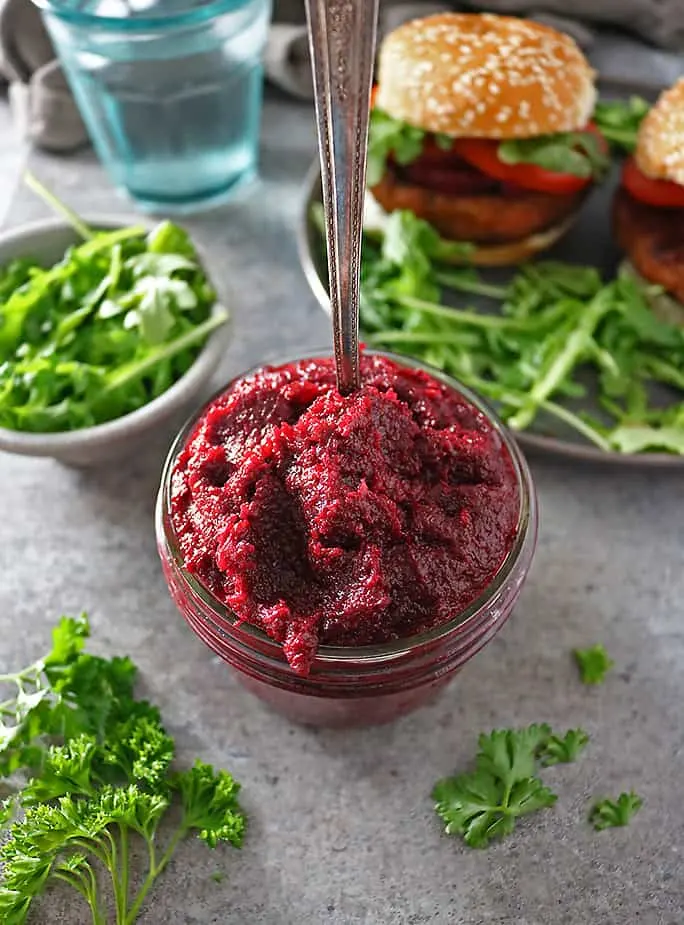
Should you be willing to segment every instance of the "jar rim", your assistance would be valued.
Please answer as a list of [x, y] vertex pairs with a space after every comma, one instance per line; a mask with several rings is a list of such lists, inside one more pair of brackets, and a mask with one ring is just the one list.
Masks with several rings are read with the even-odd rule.
[[173, 27], [180, 27], [201, 24], [226, 13], [238, 11], [249, 6], [254, 0], [210, 0], [205, 4], [174, 13], [126, 18], [113, 16], [103, 16], [78, 8], [71, 8], [59, 0], [32, 0], [41, 11], [71, 24], [122, 32], [158, 31]]
[[[478, 597], [454, 618], [422, 632], [385, 643], [361, 646], [319, 646], [313, 663], [321, 668], [339, 666], [353, 659], [356, 664], [372, 663], [377, 664], [402, 658], [417, 647], [430, 646], [449, 636], [456, 630], [467, 630], [482, 611], [489, 606], [518, 564], [526, 545], [530, 529], [534, 529], [536, 522], [536, 497], [530, 469], [523, 453], [488, 402], [445, 372], [413, 357], [400, 356], [388, 351], [364, 349], [364, 354], [382, 356], [398, 364], [426, 372], [459, 393], [483, 413], [506, 447], [514, 467], [519, 500], [519, 507], [514, 542], [492, 580]], [[163, 538], [169, 555], [180, 576], [196, 597], [225, 624], [240, 629], [241, 636], [257, 640], [261, 650], [272, 647], [274, 656], [282, 652], [282, 646], [255, 625], [241, 620], [186, 568], [180, 551], [171, 517], [171, 489], [174, 464], [196, 425], [210, 405], [237, 381], [265, 368], [274, 368], [289, 363], [331, 356], [329, 351], [323, 349], [258, 364], [235, 376], [213, 394], [200, 408], [189, 417], [172, 443], [163, 466], [155, 516], [158, 541]]]

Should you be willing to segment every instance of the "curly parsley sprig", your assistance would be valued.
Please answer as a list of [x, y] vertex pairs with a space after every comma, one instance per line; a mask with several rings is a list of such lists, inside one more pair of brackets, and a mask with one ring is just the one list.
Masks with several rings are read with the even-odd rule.
[[[35, 902], [53, 881], [65, 882], [83, 896], [90, 909], [93, 925], [105, 925], [107, 904], [103, 880], [109, 877], [117, 925], [133, 925], [153, 884], [162, 874], [180, 841], [193, 832], [212, 849], [221, 841], [240, 847], [246, 823], [238, 802], [239, 785], [228, 773], [197, 760], [192, 769], [173, 771], [174, 742], [163, 727], [158, 708], [134, 696], [135, 667], [129, 659], [105, 659], [82, 652], [90, 628], [85, 614], [76, 619], [63, 617], [54, 632], [52, 652], [20, 672], [0, 678], [14, 693], [0, 704], [0, 777], [23, 771], [28, 779], [0, 812], [0, 824], [8, 827], [7, 838], [1, 847], [0, 920], [6, 925], [23, 925]], [[147, 871], [137, 892], [131, 886], [130, 859], [134, 842], [142, 842], [147, 854]], [[174, 813], [175, 827], [159, 832], [174, 804], [181, 811]]]

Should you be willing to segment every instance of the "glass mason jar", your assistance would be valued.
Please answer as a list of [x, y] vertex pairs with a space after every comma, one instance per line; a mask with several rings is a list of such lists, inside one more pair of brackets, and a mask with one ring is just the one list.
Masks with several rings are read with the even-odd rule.
[[116, 186], [148, 211], [187, 212], [223, 201], [256, 177], [263, 82], [262, 59], [270, 16], [271, 0], [211, 0], [204, 4], [180, 0], [36, 0], [97, 153]]
[[463, 665], [492, 639], [508, 618], [518, 598], [529, 569], [536, 544], [538, 518], [535, 492], [529, 468], [517, 445], [485, 402], [449, 376], [416, 360], [383, 353], [398, 364], [421, 369], [458, 392], [481, 411], [500, 436], [511, 457], [517, 479], [519, 503], [518, 523], [512, 547], [490, 585], [468, 608], [449, 621], [420, 634], [379, 645], [356, 647], [320, 647], [307, 677], [294, 673], [283, 655], [282, 647], [254, 625], [238, 622], [234, 614], [216, 598], [185, 568], [175, 535], [171, 514], [171, 481], [174, 464], [207, 406], [186, 423], [174, 442], [163, 469], [156, 510], [156, 531], [158, 548], [170, 593], [189, 626], [218, 656], [235, 669], [241, 684], [276, 710], [295, 722], [323, 726], [365, 726], [391, 721], [431, 701]]

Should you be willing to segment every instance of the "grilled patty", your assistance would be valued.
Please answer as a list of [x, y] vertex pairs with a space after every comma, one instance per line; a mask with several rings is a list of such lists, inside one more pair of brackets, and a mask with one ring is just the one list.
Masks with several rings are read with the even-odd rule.
[[432, 225], [444, 238], [482, 244], [501, 244], [521, 241], [530, 236], [558, 225], [575, 212], [585, 197], [585, 191], [564, 195], [542, 193], [496, 183], [488, 190], [458, 193], [446, 192], [411, 182], [398, 167], [390, 166], [382, 179], [371, 191], [375, 199], [386, 212], [409, 210]]
[[649, 281], [662, 286], [677, 299], [684, 303], [684, 209], [673, 209], [650, 206], [637, 201], [622, 187], [616, 195], [613, 208], [613, 221], [615, 236], [620, 246], [638, 273]]

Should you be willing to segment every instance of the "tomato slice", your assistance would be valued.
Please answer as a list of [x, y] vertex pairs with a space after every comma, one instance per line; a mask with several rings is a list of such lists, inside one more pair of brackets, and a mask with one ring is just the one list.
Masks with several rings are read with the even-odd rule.
[[684, 186], [671, 181], [656, 179], [647, 176], [639, 169], [633, 156], [631, 156], [624, 163], [622, 174], [622, 184], [629, 193], [636, 199], [648, 205], [665, 208], [684, 208]]
[[560, 195], [575, 193], [585, 188], [592, 182], [590, 178], [584, 178], [569, 174], [552, 172], [533, 164], [506, 164], [498, 158], [498, 141], [486, 139], [457, 139], [454, 143], [453, 151], [486, 174], [502, 182], [515, 184], [529, 190]]
[[[517, 188], [559, 195], [573, 194], [586, 188], [593, 180], [570, 174], [553, 172], [533, 164], [506, 164], [498, 158], [499, 140], [464, 138], [453, 139], [451, 147], [446, 148], [438, 144], [434, 136], [427, 132], [420, 157], [413, 165], [404, 165], [405, 171], [417, 173], [412, 179], [419, 184], [453, 193], [485, 191], [491, 184], [477, 182], [474, 175], [467, 181], [461, 161], [480, 171], [486, 178]], [[584, 130], [599, 137], [604, 154], [608, 152], [608, 146], [600, 131], [593, 123], [589, 123]], [[379, 86], [375, 85], [371, 92], [371, 107], [375, 106]], [[449, 177], [450, 171], [459, 172], [459, 176]]]

